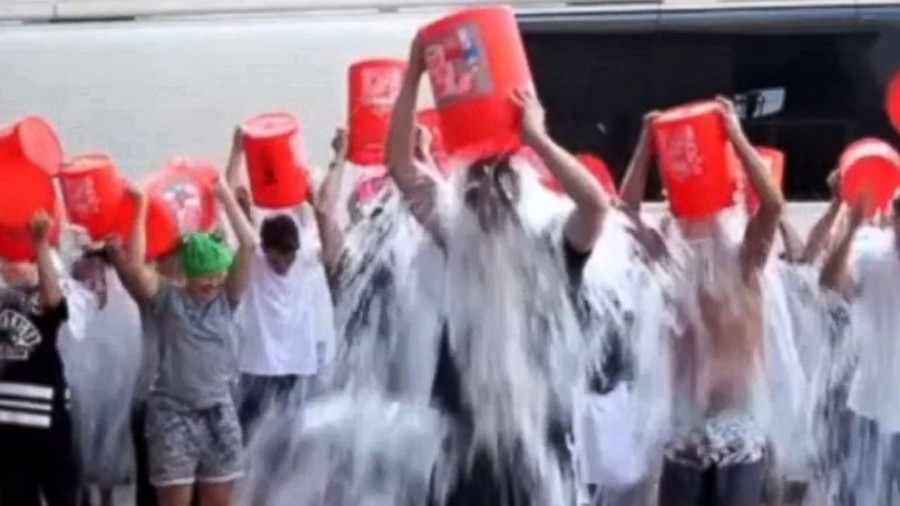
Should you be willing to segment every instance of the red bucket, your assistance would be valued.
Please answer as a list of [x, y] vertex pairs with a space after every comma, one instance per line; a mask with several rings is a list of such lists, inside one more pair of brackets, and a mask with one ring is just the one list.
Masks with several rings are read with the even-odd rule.
[[24, 163], [32, 165], [41, 169], [51, 176], [56, 175], [62, 162], [63, 152], [60, 141], [52, 125], [41, 117], [30, 116], [21, 119], [0, 129], [0, 164], [14, 163], [12, 164]]
[[150, 178], [146, 186], [148, 193], [161, 196], [166, 206], [175, 219], [180, 235], [201, 231], [208, 231], [216, 226], [218, 217], [213, 189], [217, 172], [213, 166], [206, 162], [185, 157], [177, 157], [170, 160], [164, 169]]
[[285, 113], [272, 113], [256, 116], [243, 123], [242, 130], [250, 183], [254, 204], [260, 207], [274, 209], [297, 206], [307, 199], [309, 188], [307, 173], [299, 140], [301, 128], [299, 123], [292, 115]]
[[[150, 193], [146, 231], [146, 258], [152, 260], [175, 251], [179, 245], [179, 234], [178, 225], [164, 198], [160, 195]], [[117, 216], [116, 229], [122, 239], [123, 244], [127, 244], [130, 240], [137, 209], [136, 204], [133, 198], [127, 196], [121, 200]]]
[[426, 109], [418, 113], [417, 121], [421, 125], [428, 131], [432, 139], [431, 148], [431, 155], [438, 167], [437, 168], [444, 174], [448, 174], [450, 170], [450, 164], [448, 155], [443, 137], [439, 114], [436, 109]]
[[618, 198], [618, 191], [614, 180], [609, 171], [607, 164], [600, 158], [588, 153], [580, 153], [576, 157], [596, 178], [608, 195]]
[[[10, 262], [31, 261], [35, 259], [37, 255], [37, 251], [31, 235], [30, 226], [12, 228], [0, 227], [0, 258]], [[52, 213], [53, 219], [49, 236], [51, 245], [57, 246], [60, 240], [62, 227], [63, 215], [62, 210], [59, 205], [54, 205], [54, 212]]]
[[842, 179], [841, 186], [844, 200], [851, 206], [867, 191], [872, 191], [872, 201], [866, 212], [869, 216], [873, 215], [878, 211], [886, 208], [900, 185], [900, 156], [892, 146], [881, 140], [873, 138], [866, 138], [855, 142], [846, 148], [839, 160], [839, 168]]
[[393, 107], [401, 89], [406, 65], [406, 61], [394, 59], [372, 59], [357, 62], [350, 66], [348, 73], [348, 122], [349, 128], [348, 151], [348, 159], [358, 165], [379, 165], [384, 163], [384, 151]]
[[43, 209], [49, 212], [56, 208], [56, 193], [52, 178], [48, 173], [41, 168], [20, 159], [14, 162], [0, 161], [0, 227], [12, 230], [26, 229], [37, 209]]
[[112, 233], [116, 225], [116, 215], [121, 201], [125, 193], [126, 187], [113, 160], [105, 154], [87, 154], [75, 158], [63, 166], [60, 172], [60, 182], [69, 220], [86, 228], [92, 239], [99, 240]]
[[439, 111], [447, 148], [451, 154], [467, 157], [513, 152], [521, 146], [520, 129], [520, 112], [510, 98], [514, 89], [533, 86], [533, 81], [513, 10], [507, 6], [466, 9], [423, 28], [419, 34], [436, 104]]
[[736, 172], [730, 166], [733, 148], [727, 138], [724, 122], [716, 102], [710, 101], [678, 107], [663, 113], [654, 120], [652, 127], [663, 181], [666, 188], [672, 212], [676, 216], [687, 218], [707, 217], [733, 205], [737, 182]]
[[895, 130], [900, 134], [900, 72], [896, 72], [888, 85], [886, 96], [886, 104], [885, 105], [888, 116]]

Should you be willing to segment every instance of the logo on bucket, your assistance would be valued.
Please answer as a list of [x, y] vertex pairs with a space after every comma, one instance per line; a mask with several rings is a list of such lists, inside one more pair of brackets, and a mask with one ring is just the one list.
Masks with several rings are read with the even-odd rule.
[[661, 140], [661, 156], [665, 161], [664, 166], [670, 177], [679, 182], [701, 174], [703, 159], [697, 144], [695, 130], [689, 125], [685, 125], [678, 128], [673, 128], [662, 133]]
[[429, 43], [425, 48], [425, 59], [435, 98], [439, 105], [445, 105], [450, 102], [491, 94], [492, 82], [491, 75], [478, 26], [474, 24], [465, 24]]
[[199, 230], [201, 227], [203, 211], [203, 199], [200, 190], [192, 181], [177, 181], [166, 189], [163, 193], [163, 197], [174, 214], [178, 225], [179, 233], [183, 234]]
[[378, 107], [390, 109], [396, 100], [401, 88], [403, 75], [400, 69], [396, 68], [367, 68], [362, 70], [362, 103], [370, 107]]
[[93, 179], [89, 178], [78, 178], [76, 179], [64, 178], [61, 180], [68, 207], [68, 211], [72, 218], [77, 221], [85, 220], [99, 212], [99, 201]]

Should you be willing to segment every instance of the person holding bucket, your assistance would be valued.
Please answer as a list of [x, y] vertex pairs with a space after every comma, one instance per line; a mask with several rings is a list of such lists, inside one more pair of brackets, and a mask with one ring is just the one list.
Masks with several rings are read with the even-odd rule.
[[[764, 471], [769, 444], [753, 409], [752, 394], [764, 368], [765, 307], [762, 294], [763, 270], [768, 262], [785, 204], [782, 196], [770, 178], [767, 165], [745, 136], [733, 104], [719, 97], [716, 108], [724, 123], [725, 137], [732, 145], [760, 202], [759, 209], [746, 225], [741, 236], [718, 215], [677, 220], [687, 244], [688, 272], [679, 304], [684, 304], [688, 316], [684, 330], [676, 338], [679, 344], [675, 351], [676, 437], [667, 445], [659, 492], [659, 505], [664, 506], [757, 506], [762, 500]], [[699, 308], [699, 314], [690, 313], [690, 308]]]
[[201, 504], [231, 505], [235, 481], [242, 476], [242, 435], [231, 391], [235, 368], [233, 312], [239, 303], [252, 272], [256, 250], [256, 234], [225, 182], [219, 178], [215, 191], [239, 242], [237, 254], [232, 253], [219, 236], [208, 233], [193, 233], [183, 238], [178, 253], [185, 278], [184, 284], [177, 284], [163, 278], [146, 263], [146, 227], [149, 203], [147, 195], [141, 190], [131, 187], [130, 192], [138, 203], [129, 249], [128, 263], [123, 273], [140, 303], [148, 307], [158, 329], [160, 352], [157, 373], [148, 401], [146, 426], [151, 481], [157, 489], [160, 506], [185, 506], [190, 505], [195, 483]]
[[2, 264], [2, 276], [7, 288], [0, 289], [0, 455], [0, 504], [34, 506], [41, 504], [41, 495], [49, 506], [76, 506], [78, 497], [78, 476], [74, 450], [73, 429], [69, 406], [69, 392], [57, 343], [59, 330], [68, 318], [68, 305], [63, 295], [49, 240], [51, 220], [45, 212], [39, 211], [31, 222], [31, 236], [38, 251], [35, 264], [24, 262]]
[[[522, 189], [520, 175], [510, 166], [510, 153], [500, 152], [471, 162], [455, 180], [460, 184], [454, 195], [452, 185], [424, 171], [414, 152], [415, 113], [420, 81], [426, 67], [421, 39], [413, 42], [407, 73], [393, 112], [387, 147], [387, 163], [392, 176], [414, 215], [441, 248], [448, 264], [445, 291], [448, 315], [440, 339], [432, 399], [451, 421], [450, 437], [433, 475], [431, 503], [437, 505], [536, 505], [553, 503], [555, 497], [571, 494], [569, 461], [559, 418], [566, 418], [553, 407], [567, 404], [572, 383], [566, 383], [565, 394], [554, 389], [555, 383], [541, 376], [546, 370], [521, 355], [530, 342], [541, 342], [541, 350], [533, 352], [556, 361], [559, 343], [578, 333], [573, 304], [567, 295], [577, 290], [585, 263], [599, 237], [610, 203], [600, 184], [580, 162], [551, 139], [544, 126], [544, 110], [531, 89], [520, 89], [508, 98], [519, 111], [521, 136], [546, 164], [576, 205], [561, 227], [537, 238], [524, 226], [517, 209]], [[536, 272], [550, 272], [545, 286], [529, 285], [529, 303], [516, 303], [517, 283], [527, 283]], [[477, 311], [466, 306], [471, 291], [493, 293]], [[519, 397], [515, 385], [531, 384], [533, 397]], [[514, 372], [508, 363], [521, 359], [530, 364], [525, 371]], [[445, 204], [459, 211], [457, 216], [448, 216], [440, 212]], [[526, 427], [540, 427], [544, 432], [525, 437]], [[529, 416], [509, 418], [507, 410], [527, 412]], [[538, 327], [548, 330], [539, 337], [530, 333]], [[495, 325], [496, 332], [485, 334], [478, 330]], [[492, 363], [491, 372], [480, 368]]]

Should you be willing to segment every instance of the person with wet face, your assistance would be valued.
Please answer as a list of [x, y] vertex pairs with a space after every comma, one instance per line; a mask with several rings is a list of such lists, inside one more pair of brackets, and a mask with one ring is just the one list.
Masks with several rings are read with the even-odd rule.
[[841, 295], [850, 303], [851, 339], [858, 347], [859, 361], [851, 382], [846, 404], [851, 416], [849, 444], [849, 467], [843, 474], [850, 479], [845, 488], [851, 490], [852, 498], [845, 504], [894, 504], [898, 500], [894, 496], [895, 485], [900, 482], [900, 405], [897, 401], [896, 387], [900, 382], [900, 348], [897, 344], [897, 335], [900, 330], [898, 303], [900, 294], [900, 191], [891, 203], [889, 228], [883, 229], [865, 225], [871, 195], [863, 195], [851, 210], [848, 227], [825, 262], [821, 276], [821, 284], [825, 289]]
[[189, 506], [196, 483], [200, 504], [227, 505], [232, 503], [234, 484], [242, 475], [242, 434], [231, 393], [231, 382], [236, 373], [234, 344], [235, 340], [234, 310], [240, 302], [252, 273], [256, 251], [256, 234], [227, 185], [220, 179], [216, 184], [215, 192], [238, 238], [239, 246], [236, 256], [229, 250], [220, 236], [207, 233], [193, 233], [183, 238], [178, 252], [185, 281], [181, 284], [164, 279], [146, 263], [146, 227], [149, 199], [143, 191], [133, 187], [128, 191], [139, 203], [129, 247], [128, 263], [123, 273], [141, 303], [149, 307], [158, 327], [160, 352], [158, 369], [148, 401], [146, 428], [148, 442], [150, 478], [156, 488], [159, 506]]
[[2, 275], [7, 288], [0, 289], [0, 456], [0, 505], [39, 506], [43, 499], [48, 506], [75, 506], [78, 499], [78, 479], [74, 453], [73, 429], [69, 407], [69, 393], [57, 344], [58, 332], [68, 317], [68, 306], [62, 293], [49, 242], [50, 216], [40, 211], [31, 222], [31, 233], [38, 252], [36, 263], [3, 263]]
[[[503, 339], [509, 336], [469, 335], [452, 316], [445, 324], [438, 352], [438, 361], [432, 393], [432, 400], [451, 421], [453, 435], [441, 459], [459, 463], [455, 470], [451, 470], [449, 489], [437, 490], [446, 476], [442, 476], [433, 483], [431, 503], [437, 505], [468, 505], [515, 506], [544, 503], [554, 492], [547, 489], [552, 487], [531, 474], [533, 463], [521, 459], [521, 434], [492, 434], [489, 438], [516, 442], [495, 453], [475, 438], [479, 418], [473, 397], [478, 395], [462, 377], [458, 361], [463, 351], [452, 346], [451, 334], [473, 341]], [[507, 251], [509, 260], [518, 255], [539, 257], [551, 251], [560, 251], [560, 287], [574, 292], [580, 281], [582, 271], [600, 234], [610, 202], [599, 183], [576, 159], [553, 141], [545, 129], [543, 109], [532, 90], [518, 90], [510, 99], [522, 110], [522, 138], [544, 161], [575, 205], [565, 221], [561, 235], [553, 237], [554, 247], [548, 250], [541, 238], [534, 238], [533, 251]], [[387, 147], [387, 163], [392, 176], [414, 215], [450, 259], [461, 253], [452, 227], [438, 211], [448, 189], [446, 183], [422, 168], [414, 153], [415, 111], [420, 82], [425, 69], [422, 45], [417, 39], [412, 46], [407, 73], [393, 112]], [[510, 155], [495, 155], [475, 161], [466, 167], [461, 198], [463, 207], [473, 218], [485, 241], [511, 236], [524, 241], [531, 239], [521, 222], [516, 207], [522, 195], [519, 176], [510, 164]], [[551, 428], [552, 420], [534, 420], [547, 434], [547, 445], [555, 453], [559, 448], [559, 433]], [[565, 455], [554, 456], [557, 466], [564, 467]], [[541, 384], [543, 380], [534, 378], [534, 384]], [[444, 473], [436, 470], [435, 477]], [[454, 263], [447, 269], [452, 273]]]
[[717, 217], [699, 222], [679, 222], [688, 244], [686, 253], [694, 264], [684, 283], [682, 300], [685, 329], [675, 339], [676, 437], [667, 445], [659, 493], [659, 505], [664, 506], [757, 506], [762, 500], [764, 472], [768, 441], [753, 412], [752, 392], [764, 369], [765, 308], [762, 293], [762, 277], [782, 216], [784, 200], [771, 178], [765, 162], [746, 138], [733, 105], [720, 97], [719, 104], [729, 138], [746, 172], [747, 180], [759, 196], [760, 208], [747, 222], [742, 236], [731, 235], [732, 230]]

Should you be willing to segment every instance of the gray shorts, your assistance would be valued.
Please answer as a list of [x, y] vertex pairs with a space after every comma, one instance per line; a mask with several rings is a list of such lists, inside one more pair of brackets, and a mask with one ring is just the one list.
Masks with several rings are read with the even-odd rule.
[[234, 405], [230, 403], [213, 406], [206, 409], [181, 411], [157, 405], [149, 405], [146, 424], [150, 481], [156, 487], [187, 485], [195, 483], [224, 483], [236, 480], [243, 476], [242, 435]]

